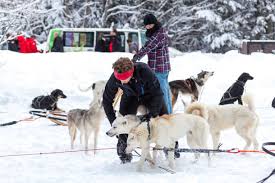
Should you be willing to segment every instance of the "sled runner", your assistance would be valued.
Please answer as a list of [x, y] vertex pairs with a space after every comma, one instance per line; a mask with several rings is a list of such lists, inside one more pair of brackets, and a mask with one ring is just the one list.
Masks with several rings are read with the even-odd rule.
[[36, 110], [32, 110], [30, 111], [29, 112], [29, 113], [36, 116], [43, 117], [48, 119], [52, 122], [58, 125], [65, 126], [69, 125], [67, 123], [67, 116], [64, 112], [54, 111], [46, 111]]

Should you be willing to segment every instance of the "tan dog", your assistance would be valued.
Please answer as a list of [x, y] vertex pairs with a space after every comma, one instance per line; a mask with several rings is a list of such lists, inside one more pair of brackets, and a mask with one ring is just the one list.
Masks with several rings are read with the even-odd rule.
[[[129, 153], [135, 149], [135, 148], [140, 147], [142, 151], [140, 160], [138, 164], [138, 171], [141, 171], [146, 158], [151, 159], [150, 152], [149, 154], [150, 147], [150, 143], [156, 143], [156, 148], [164, 147], [171, 148], [175, 148], [175, 141], [187, 135], [188, 141], [188, 145], [192, 148], [207, 148], [207, 141], [209, 133], [209, 128], [208, 124], [204, 118], [195, 115], [187, 114], [174, 114], [170, 115], [165, 115], [152, 119], [149, 123], [145, 122], [132, 129], [129, 134], [127, 141], [126, 153]], [[173, 169], [175, 168], [174, 157], [174, 151], [168, 151], [168, 155], [169, 167]], [[153, 161], [155, 165], [157, 151], [154, 149], [153, 156]]]
[[259, 121], [257, 114], [255, 112], [255, 108], [253, 102], [252, 97], [248, 95], [244, 95], [242, 99], [247, 106], [239, 105], [235, 104], [221, 105], [209, 106], [201, 104], [196, 102], [189, 105], [186, 110], [186, 113], [190, 114], [194, 114], [201, 115], [199, 111], [206, 111], [208, 115], [208, 121], [210, 128], [210, 132], [212, 136], [213, 144], [214, 149], [218, 148], [220, 137], [220, 132], [226, 129], [235, 127], [236, 131], [246, 142], [244, 149], [248, 149], [253, 142], [254, 149], [258, 149], [258, 142], [256, 138], [256, 132]]
[[[96, 98], [98, 99], [94, 99], [90, 106], [89, 110], [81, 109], [74, 109], [69, 111], [67, 117], [69, 133], [71, 140], [71, 148], [73, 148], [77, 132], [77, 128], [80, 132], [80, 140], [82, 140], [82, 136], [84, 136], [86, 153], [87, 153], [89, 142], [89, 138], [92, 132], [94, 132], [94, 149], [96, 149], [97, 145], [97, 139], [101, 121], [104, 119], [105, 115], [102, 104], [102, 98]], [[94, 155], [95, 153], [97, 151], [94, 151]]]

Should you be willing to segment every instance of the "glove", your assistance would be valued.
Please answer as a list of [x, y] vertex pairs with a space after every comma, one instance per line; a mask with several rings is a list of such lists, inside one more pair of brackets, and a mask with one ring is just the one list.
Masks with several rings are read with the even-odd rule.
[[137, 59], [138, 61], [138, 56], [136, 55], [134, 55], [131, 61], [134, 63], [136, 63]]

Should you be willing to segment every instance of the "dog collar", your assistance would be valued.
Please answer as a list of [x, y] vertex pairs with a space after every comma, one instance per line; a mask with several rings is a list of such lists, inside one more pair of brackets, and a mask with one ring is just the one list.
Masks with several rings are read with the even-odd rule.
[[237, 84], [242, 87], [244, 87], [245, 83], [245, 82], [237, 80], [236, 83]]

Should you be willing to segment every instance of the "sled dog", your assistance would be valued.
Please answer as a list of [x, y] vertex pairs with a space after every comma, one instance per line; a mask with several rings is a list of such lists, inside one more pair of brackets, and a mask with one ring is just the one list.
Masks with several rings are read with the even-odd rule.
[[[170, 81], [169, 84], [171, 93], [172, 103], [173, 108], [178, 98], [179, 93], [181, 93], [183, 95], [191, 96], [191, 102], [198, 101], [202, 88], [205, 84], [208, 79], [212, 76], [213, 76], [214, 72], [207, 71], [203, 71], [203, 69], [197, 76], [196, 78], [191, 77], [187, 79], [183, 80], [178, 80]], [[182, 99], [182, 101], [185, 107], [186, 105], [186, 104]]]
[[[102, 98], [104, 90], [105, 90], [105, 86], [107, 82], [107, 80], [100, 80], [98, 81], [97, 81], [93, 83], [89, 87], [85, 89], [81, 89], [79, 85], [79, 90], [83, 92], [86, 92], [90, 90], [91, 88], [93, 92], [93, 99], [96, 100]], [[93, 102], [90, 104], [91, 105]]]
[[[71, 141], [71, 148], [73, 149], [76, 136], [77, 132], [77, 128], [80, 132], [80, 141], [82, 138], [84, 135], [86, 153], [87, 153], [89, 142], [89, 138], [93, 131], [94, 135], [94, 149], [96, 149], [97, 145], [98, 131], [99, 133], [100, 124], [104, 117], [105, 117], [105, 113], [103, 109], [102, 102], [102, 98], [95, 100], [90, 104], [90, 108], [88, 110], [82, 109], [73, 109], [69, 111], [67, 116], [68, 124], [68, 128]], [[96, 150], [94, 150], [94, 155], [96, 152]]]
[[32, 101], [31, 107], [37, 109], [55, 110], [59, 110], [62, 111], [62, 110], [58, 108], [57, 103], [60, 98], [67, 98], [67, 97], [63, 92], [63, 91], [59, 89], [56, 89], [52, 91], [50, 95], [46, 95], [46, 96], [43, 95], [35, 97]]
[[241, 136], [245, 140], [246, 144], [243, 149], [248, 149], [253, 143], [254, 149], [258, 149], [258, 142], [256, 138], [256, 133], [259, 122], [258, 116], [255, 112], [255, 108], [254, 106], [252, 97], [248, 95], [244, 95], [242, 98], [243, 101], [247, 106], [235, 104], [222, 105], [218, 105], [208, 106], [201, 103], [196, 102], [192, 103], [187, 107], [185, 112], [189, 114], [193, 114], [200, 115], [200, 111], [207, 111], [208, 117], [208, 121], [210, 128], [210, 132], [212, 136], [213, 144], [214, 149], [218, 148], [218, 146], [220, 139], [220, 134], [223, 130], [235, 127], [237, 134]]
[[[179, 114], [164, 115], [156, 118], [152, 118], [149, 122], [144, 122], [133, 128], [130, 132], [127, 140], [127, 144], [126, 153], [131, 153], [135, 148], [140, 147], [142, 151], [140, 160], [138, 164], [138, 171], [141, 171], [146, 158], [151, 159], [150, 152], [149, 154], [150, 147], [150, 143], [155, 143], [157, 148], [164, 147], [173, 149], [175, 146], [175, 141], [187, 135], [188, 145], [192, 148], [207, 148], [207, 140], [209, 133], [209, 128], [208, 124], [204, 118], [195, 115], [189, 114], [181, 114], [177, 113]], [[175, 168], [174, 157], [174, 151], [168, 151], [168, 155], [169, 167], [173, 169]], [[153, 161], [155, 164], [156, 160], [157, 151], [155, 149], [153, 152]]]
[[114, 135], [124, 134], [128, 134], [130, 131], [132, 129], [140, 124], [141, 122], [140, 118], [135, 115], [127, 115], [123, 116], [120, 114], [118, 114], [117, 118], [115, 120], [112, 124], [112, 126], [110, 130], [106, 132], [107, 135], [111, 137], [116, 136]]
[[241, 74], [237, 80], [231, 87], [227, 89], [227, 91], [223, 94], [222, 99], [221, 99], [219, 104], [222, 105], [228, 104], [232, 104], [236, 101], [238, 100], [238, 104], [242, 105], [242, 96], [244, 92], [244, 87], [247, 81], [249, 80], [253, 80], [254, 78], [249, 74], [244, 72], [244, 73]]

